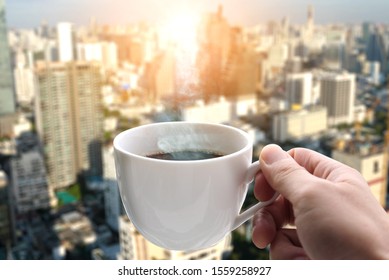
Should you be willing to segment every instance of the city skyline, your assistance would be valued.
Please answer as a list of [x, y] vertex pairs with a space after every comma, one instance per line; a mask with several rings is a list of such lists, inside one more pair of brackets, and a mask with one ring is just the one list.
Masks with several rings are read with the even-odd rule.
[[[389, 10], [389, 4], [373, 0], [367, 9], [364, 1], [282, 0], [265, 1], [255, 0], [163, 0], [110, 0], [0, 0], [0, 67], [0, 259], [72, 260], [79, 259], [227, 259], [236, 260], [269, 258], [269, 249], [259, 250], [252, 242], [252, 223], [245, 223], [231, 233], [219, 246], [193, 252], [171, 252], [147, 242], [126, 216], [118, 189], [113, 140], [121, 131], [146, 124], [170, 121], [203, 122], [229, 125], [247, 132], [253, 144], [253, 160], [257, 160], [265, 144], [274, 143], [287, 150], [297, 147], [313, 150], [347, 165], [361, 173], [375, 198], [389, 215], [387, 158], [389, 149], [388, 130], [389, 20], [383, 17]], [[250, 187], [243, 208], [258, 202]], [[7, 83], [2, 91], [2, 80], [13, 77], [13, 92]], [[12, 114], [1, 114], [3, 102]], [[173, 214], [178, 216], [187, 210], [183, 208]], [[12, 100], [6, 95], [1, 93], [14, 93]], [[351, 15], [356, 20], [351, 25]]]
[[7, 0], [6, 4], [7, 12], [7, 23], [10, 28], [31, 28], [39, 26], [42, 21], [47, 21], [50, 25], [60, 21], [69, 21], [80, 25], [87, 24], [92, 17], [102, 24], [124, 24], [142, 21], [160, 21], [175, 16], [183, 10], [188, 10], [192, 13], [201, 14], [215, 10], [219, 4], [223, 6], [226, 17], [235, 25], [253, 25], [272, 20], [279, 20], [287, 16], [292, 23], [302, 23], [306, 21], [306, 9], [309, 4], [314, 7], [316, 24], [334, 23], [360, 23], [364, 21], [369, 21], [379, 23], [389, 23], [388, 13], [389, 9], [389, 2], [382, 0], [365, 1], [359, 0], [354, 1], [350, 0], [338, 1], [332, 0], [328, 1], [320, 0], [299, 0], [289, 1], [281, 0], [267, 1], [247, 0], [241, 1], [225, 0], [197, 1], [189, 0], [185, 1], [171, 0], [162, 2], [154, 0], [134, 1], [116, 0], [108, 2], [104, 0], [84, 0], [80, 1], [70, 0], [58, 0], [54, 1], [42, 0]]

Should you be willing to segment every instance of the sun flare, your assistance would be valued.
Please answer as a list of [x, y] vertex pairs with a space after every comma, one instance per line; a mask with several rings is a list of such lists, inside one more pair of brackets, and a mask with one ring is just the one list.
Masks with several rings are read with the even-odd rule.
[[197, 15], [188, 11], [178, 11], [180, 12], [173, 13], [165, 22], [162, 26], [162, 31], [171, 43], [175, 44], [179, 48], [184, 51], [191, 53], [196, 52], [197, 48], [197, 30], [199, 19]]

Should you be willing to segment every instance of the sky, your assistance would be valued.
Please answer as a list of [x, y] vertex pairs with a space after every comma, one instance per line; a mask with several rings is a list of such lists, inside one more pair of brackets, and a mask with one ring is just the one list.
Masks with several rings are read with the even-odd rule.
[[39, 26], [44, 19], [52, 26], [60, 21], [69, 21], [79, 25], [86, 25], [93, 16], [100, 24], [117, 24], [132, 23], [142, 21], [156, 21], [173, 16], [180, 10], [184, 10], [201, 14], [208, 12], [216, 11], [219, 4], [223, 5], [223, 13], [231, 24], [236, 25], [250, 26], [270, 20], [280, 20], [284, 17], [288, 17], [291, 23], [303, 23], [306, 19], [308, 5], [313, 5], [315, 22], [319, 24], [334, 23], [360, 23], [364, 21], [369, 21], [379, 23], [389, 23], [389, 0], [383, 0], [265, 0], [131, 0], [5, 0], [6, 6], [7, 25], [11, 28], [31, 28]]

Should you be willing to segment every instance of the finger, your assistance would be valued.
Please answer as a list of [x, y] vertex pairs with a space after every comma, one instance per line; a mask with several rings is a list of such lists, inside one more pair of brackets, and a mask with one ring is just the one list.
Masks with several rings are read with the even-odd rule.
[[294, 224], [294, 218], [290, 203], [283, 198], [284, 197], [279, 197], [274, 203], [259, 210], [255, 215], [253, 219], [253, 231], [252, 238], [255, 245], [260, 248], [264, 248], [272, 242], [278, 229], [282, 228], [285, 224]]
[[268, 211], [258, 211], [258, 212], [254, 218], [253, 223], [252, 240], [253, 242], [258, 248], [263, 249], [267, 247], [275, 237], [277, 229], [274, 219]]
[[254, 196], [260, 201], [266, 201], [272, 198], [275, 192], [274, 190], [269, 184], [261, 171], [259, 172], [258, 172], [255, 179], [254, 190]]
[[302, 198], [303, 189], [311, 186], [317, 183], [318, 178], [309, 173], [304, 167], [300, 166], [292, 156], [276, 145], [272, 144], [264, 147], [260, 155], [261, 170], [269, 185], [294, 204], [297, 201]]
[[295, 229], [280, 229], [277, 233], [275, 238], [271, 244], [270, 249], [270, 258], [273, 259], [283, 260], [292, 259], [309, 259], [305, 251], [302, 247]]

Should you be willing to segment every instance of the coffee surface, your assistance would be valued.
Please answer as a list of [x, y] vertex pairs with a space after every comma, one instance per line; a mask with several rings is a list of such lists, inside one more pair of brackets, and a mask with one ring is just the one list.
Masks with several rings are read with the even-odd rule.
[[156, 153], [148, 155], [146, 157], [164, 160], [189, 161], [194, 160], [200, 160], [216, 158], [223, 156], [222, 154], [211, 151], [202, 151], [182, 150], [184, 151], [162, 152]]

